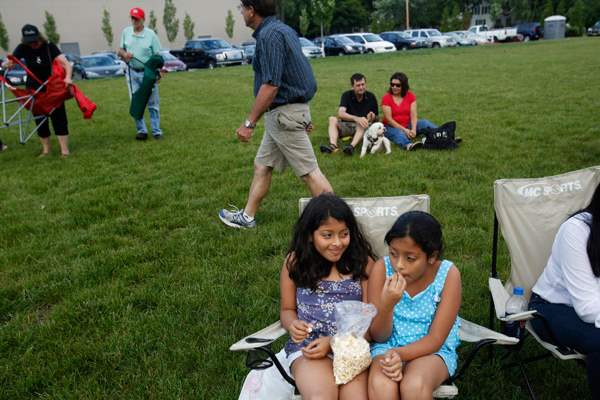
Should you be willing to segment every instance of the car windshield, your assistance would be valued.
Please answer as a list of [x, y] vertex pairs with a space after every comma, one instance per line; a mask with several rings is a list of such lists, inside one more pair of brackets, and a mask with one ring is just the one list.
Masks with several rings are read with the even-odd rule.
[[437, 36], [441, 36], [441, 34], [438, 30], [432, 29], [431, 30], [427, 30], [427, 32], [429, 35], [429, 36], [433, 37]]
[[594, 26], [596, 28], [600, 28], [600, 21], [597, 21]]
[[202, 43], [202, 48], [206, 50], [226, 49], [232, 46], [224, 40], [205, 40], [199, 43]]
[[170, 61], [177, 60], [177, 58], [170, 53], [168, 52], [161, 52], [160, 54], [163, 58], [166, 61]]
[[379, 42], [384, 40], [379, 36], [374, 34], [365, 34], [363, 36], [367, 42]]
[[355, 44], [355, 42], [349, 38], [344, 36], [334, 37], [338, 44], [345, 45], [351, 45]]
[[315, 46], [314, 43], [309, 40], [305, 38], [300, 38], [300, 42], [303, 48], [304, 47], [309, 47], [309, 46], [313, 47]]
[[407, 39], [410, 38], [410, 34], [409, 34], [405, 32], [398, 32], [398, 35], [403, 38]]
[[89, 57], [81, 58], [81, 62], [83, 66], [87, 68], [92, 67], [100, 67], [111, 66], [115, 65], [114, 61], [110, 58], [106, 56], [95, 56], [93, 57]]
[[361, 44], [365, 43], [364, 39], [360, 36], [353, 35], [351, 36], [347, 36], [349, 39], [356, 43], [361, 43]]

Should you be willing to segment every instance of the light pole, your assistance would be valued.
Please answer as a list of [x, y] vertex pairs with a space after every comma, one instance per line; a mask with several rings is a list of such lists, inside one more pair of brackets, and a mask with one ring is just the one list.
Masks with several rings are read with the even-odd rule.
[[406, 22], [405, 20], [407, 30], [410, 29], [410, 9], [409, 0], [405, 0], [406, 12], [405, 10]]

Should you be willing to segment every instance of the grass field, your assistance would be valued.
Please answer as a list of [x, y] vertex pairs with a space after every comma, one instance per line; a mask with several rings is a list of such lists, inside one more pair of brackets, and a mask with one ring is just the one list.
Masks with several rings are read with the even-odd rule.
[[[252, 68], [240, 67], [172, 74], [160, 84], [164, 141], [135, 142], [124, 80], [83, 81], [80, 86], [100, 106], [93, 120], [84, 122], [71, 101], [69, 109], [73, 157], [60, 161], [56, 142], [53, 156], [38, 160], [39, 145], [34, 139], [22, 147], [17, 144], [17, 131], [0, 130], [0, 136], [11, 148], [0, 156], [0, 399], [235, 399], [246, 373], [243, 356], [227, 352], [230, 344], [278, 319], [278, 274], [297, 213], [297, 199], [308, 193], [290, 172], [275, 176], [270, 194], [257, 215], [258, 230], [241, 232], [228, 229], [217, 219], [217, 211], [231, 203], [243, 207], [251, 177], [251, 165], [263, 132], [259, 128], [251, 144], [238, 143], [233, 132], [244, 119], [252, 100]], [[407, 52], [387, 55], [330, 58], [313, 62], [320, 90], [311, 105], [316, 130], [312, 135], [313, 146], [326, 141], [326, 118], [336, 111], [340, 93], [349, 86], [348, 77], [357, 70], [367, 75], [370, 90], [381, 96], [393, 71], [405, 71], [418, 98], [420, 116], [438, 123], [456, 119], [463, 144], [456, 152], [403, 152], [396, 148], [391, 156], [380, 155], [363, 160], [338, 154], [317, 158], [337, 193], [343, 196], [384, 196], [425, 193], [432, 197], [432, 212], [443, 223], [448, 257], [462, 270], [464, 299], [461, 316], [480, 323], [487, 321], [488, 299], [486, 286], [490, 260], [493, 214], [492, 184], [495, 179], [552, 175], [600, 163], [600, 39], [586, 38], [549, 42]], [[500, 371], [498, 363], [479, 360], [459, 385], [462, 399], [523, 399], [527, 397], [516, 370]], [[541, 399], [588, 398], [583, 369], [576, 364], [548, 360], [529, 366], [530, 377]], [[500, 262], [504, 277], [509, 258], [502, 248]], [[527, 354], [537, 354], [541, 349], [529, 342]]]

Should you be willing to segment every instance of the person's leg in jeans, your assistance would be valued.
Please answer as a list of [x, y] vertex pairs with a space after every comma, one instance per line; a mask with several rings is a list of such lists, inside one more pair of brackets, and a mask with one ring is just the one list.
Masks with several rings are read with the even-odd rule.
[[[140, 86], [143, 79], [143, 72], [137, 72], [130, 68], [127, 74], [128, 85], [132, 95], [138, 90]], [[147, 134], [147, 128], [143, 118], [139, 120], [135, 120], [136, 128], [137, 133]]]
[[[566, 346], [588, 356], [587, 364], [589, 383], [592, 393], [596, 395], [600, 394], [600, 329], [595, 327], [595, 325], [587, 323], [581, 320], [572, 307], [566, 305], [549, 303], [542, 299], [534, 297], [530, 303], [529, 308], [537, 310], [545, 317], [557, 343], [553, 344]], [[542, 323], [538, 318], [531, 321], [534, 329], [541, 339], [552, 343], [551, 337]], [[595, 399], [599, 397], [592, 397]]]
[[162, 135], [162, 132], [160, 126], [160, 122], [159, 93], [158, 84], [155, 84], [152, 91], [149, 101], [148, 106], [148, 110], [149, 110], [152, 133], [155, 137]]
[[411, 141], [402, 130], [386, 125], [385, 137], [395, 144], [399, 145], [400, 147], [405, 148], [411, 143]]
[[439, 127], [427, 119], [419, 119], [417, 122], [417, 130], [416, 128], [417, 135], [421, 134], [423, 129], [435, 129]]

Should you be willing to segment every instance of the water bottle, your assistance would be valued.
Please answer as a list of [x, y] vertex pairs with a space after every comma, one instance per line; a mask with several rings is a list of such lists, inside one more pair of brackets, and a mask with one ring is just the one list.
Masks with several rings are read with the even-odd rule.
[[[513, 290], [513, 294], [508, 300], [505, 308], [506, 312], [506, 316], [519, 313], [526, 311], [527, 304], [524, 296], [524, 292], [523, 288], [519, 287], [515, 287]], [[520, 337], [521, 331], [521, 325], [520, 321], [509, 321], [505, 323], [504, 330], [506, 335], [514, 337]]]

